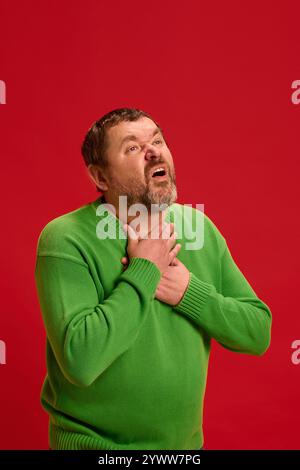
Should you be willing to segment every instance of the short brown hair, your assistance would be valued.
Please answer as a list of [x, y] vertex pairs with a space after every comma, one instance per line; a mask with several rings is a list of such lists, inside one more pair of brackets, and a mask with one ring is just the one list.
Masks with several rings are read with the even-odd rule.
[[[161, 127], [158, 124], [149, 114], [141, 110], [134, 108], [118, 108], [109, 112], [93, 123], [89, 129], [85, 137], [81, 147], [81, 152], [85, 162], [86, 166], [93, 164], [101, 168], [106, 168], [108, 165], [107, 150], [108, 146], [107, 135], [106, 131], [110, 128], [118, 124], [123, 121], [135, 121], [142, 117], [146, 117], [152, 120], [157, 126], [163, 135]], [[96, 191], [100, 192], [98, 186]]]

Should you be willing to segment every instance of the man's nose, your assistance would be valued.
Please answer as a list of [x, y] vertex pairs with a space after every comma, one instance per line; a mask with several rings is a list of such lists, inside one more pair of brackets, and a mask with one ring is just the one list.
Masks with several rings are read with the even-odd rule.
[[146, 160], [154, 160], [160, 157], [160, 155], [159, 151], [156, 147], [152, 145], [148, 145], [146, 148], [145, 157]]

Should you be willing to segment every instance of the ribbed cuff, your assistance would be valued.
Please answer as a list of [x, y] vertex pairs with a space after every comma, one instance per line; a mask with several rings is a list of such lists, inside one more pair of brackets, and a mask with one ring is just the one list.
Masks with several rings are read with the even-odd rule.
[[161, 277], [161, 272], [156, 264], [145, 258], [132, 257], [126, 270], [121, 274], [120, 279], [125, 279], [134, 280], [140, 286], [144, 285], [147, 291], [153, 298], [156, 291], [156, 289]]
[[203, 309], [205, 305], [207, 299], [211, 291], [213, 286], [206, 282], [199, 279], [191, 272], [190, 275], [190, 280], [188, 286], [182, 299], [177, 305], [173, 307], [174, 310], [184, 314], [194, 320], [196, 320], [199, 318], [199, 314]]
[[97, 439], [93, 437], [76, 431], [66, 430], [54, 424], [49, 421], [49, 444], [52, 450], [126, 450], [125, 446], [113, 444], [104, 438], [100, 437], [100, 435]]

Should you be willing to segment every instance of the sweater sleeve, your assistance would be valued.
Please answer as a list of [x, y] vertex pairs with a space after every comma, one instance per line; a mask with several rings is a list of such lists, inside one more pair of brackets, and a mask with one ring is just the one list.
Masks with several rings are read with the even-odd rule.
[[234, 261], [225, 241], [225, 249], [221, 258], [221, 269], [222, 283], [221, 292], [217, 292], [215, 286], [198, 278], [195, 274], [191, 273], [188, 286], [182, 299], [174, 308], [178, 312], [185, 315], [191, 319], [224, 347], [235, 352], [256, 355], [262, 355], [268, 348], [270, 344], [272, 316], [269, 308], [263, 301], [259, 299], [250, 285]]
[[141, 258], [132, 258], [126, 270], [119, 277], [111, 294], [106, 299], [99, 303], [98, 293], [88, 268], [84, 262], [56, 256], [37, 256], [35, 279], [41, 309], [48, 339], [60, 368], [66, 379], [77, 386], [86, 387], [90, 385], [123, 353], [133, 344], [149, 311], [150, 303], [154, 297], [156, 288], [161, 276], [160, 270], [151, 261]]

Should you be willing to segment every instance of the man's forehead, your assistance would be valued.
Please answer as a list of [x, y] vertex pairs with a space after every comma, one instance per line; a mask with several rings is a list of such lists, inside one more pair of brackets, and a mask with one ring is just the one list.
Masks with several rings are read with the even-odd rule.
[[123, 121], [118, 124], [110, 129], [110, 134], [114, 139], [121, 140], [126, 136], [130, 134], [134, 134], [137, 136], [145, 137], [153, 135], [154, 130], [158, 130], [156, 124], [151, 120], [147, 118], [142, 118], [136, 121]]

